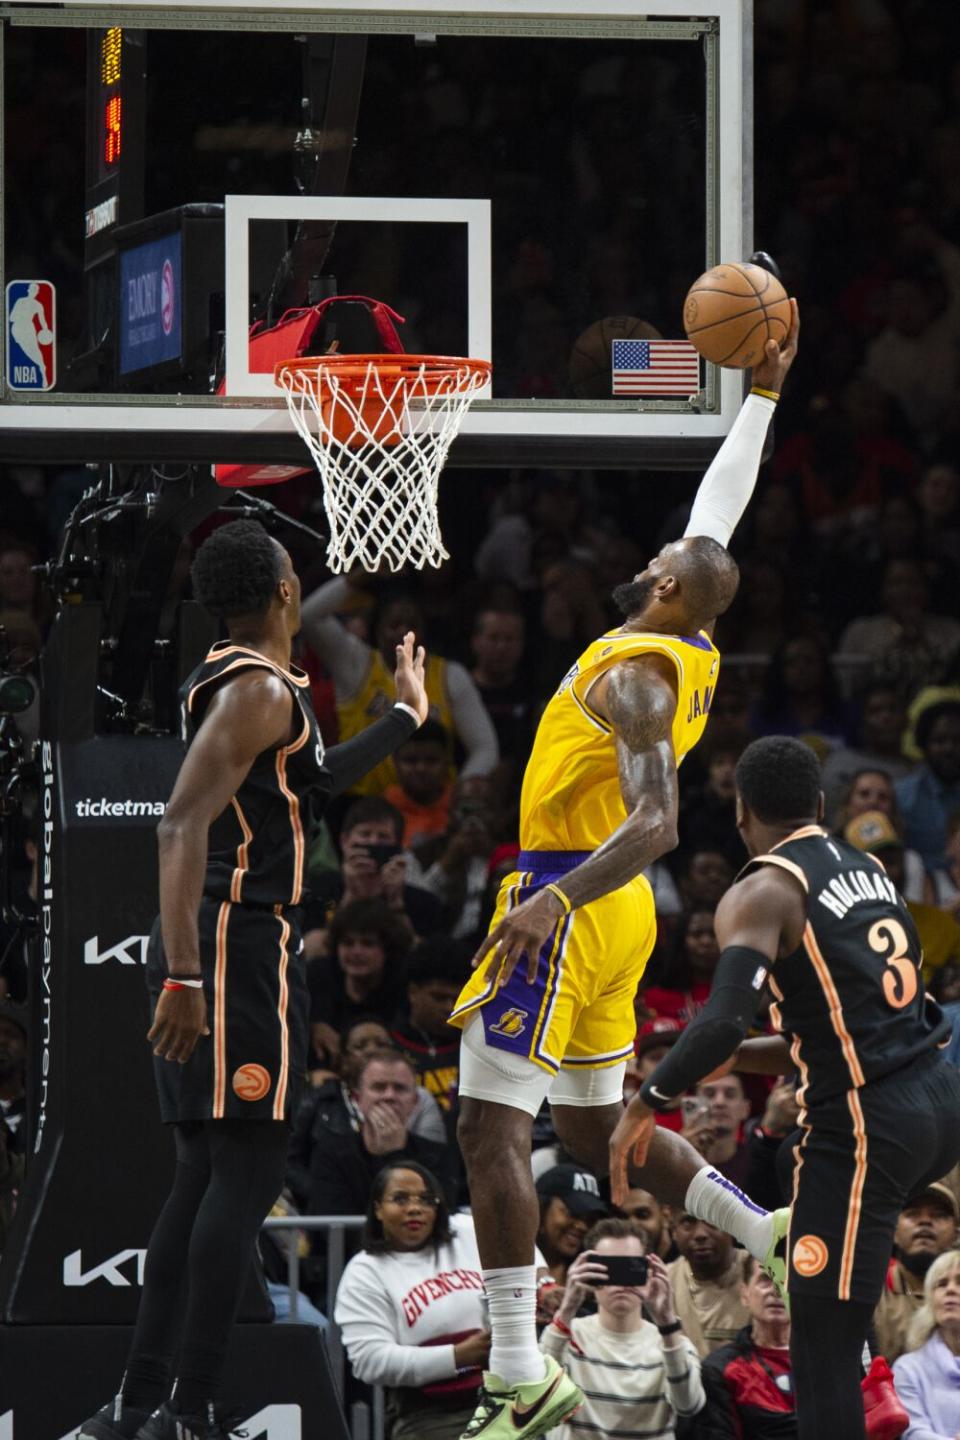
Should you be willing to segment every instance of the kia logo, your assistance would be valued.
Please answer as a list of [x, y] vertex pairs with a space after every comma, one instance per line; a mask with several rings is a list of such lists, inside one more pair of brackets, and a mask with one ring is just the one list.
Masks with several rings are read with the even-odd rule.
[[99, 937], [95, 935], [84, 942], [84, 965], [94, 966], [103, 964], [109, 961], [115, 961], [123, 965], [146, 965], [149, 935], [131, 935], [109, 948], [101, 950], [99, 946]]

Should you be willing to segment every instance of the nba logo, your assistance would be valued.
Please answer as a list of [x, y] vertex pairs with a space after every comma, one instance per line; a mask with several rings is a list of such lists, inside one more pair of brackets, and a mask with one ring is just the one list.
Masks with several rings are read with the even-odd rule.
[[17, 280], [7, 283], [6, 290], [6, 379], [10, 390], [43, 391], [51, 389], [55, 383], [55, 287], [51, 282], [40, 280]]

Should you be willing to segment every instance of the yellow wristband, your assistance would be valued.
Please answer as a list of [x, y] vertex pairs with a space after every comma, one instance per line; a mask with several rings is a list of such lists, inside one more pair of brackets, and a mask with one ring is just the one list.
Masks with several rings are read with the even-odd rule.
[[775, 403], [779, 401], [781, 397], [780, 393], [754, 385], [749, 393], [759, 395], [772, 401]]
[[542, 889], [549, 891], [561, 902], [563, 909], [565, 915], [569, 915], [573, 908], [569, 899], [559, 887], [554, 883], [548, 883]]

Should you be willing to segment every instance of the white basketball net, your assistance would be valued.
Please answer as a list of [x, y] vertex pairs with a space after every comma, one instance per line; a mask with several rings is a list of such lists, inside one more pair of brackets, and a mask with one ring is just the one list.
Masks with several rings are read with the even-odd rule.
[[330, 529], [326, 563], [337, 574], [358, 565], [367, 570], [437, 567], [449, 556], [442, 543], [437, 511], [438, 479], [464, 414], [476, 392], [486, 383], [487, 375], [465, 364], [445, 359], [442, 374], [425, 363], [399, 373], [370, 364], [359, 390], [343, 383], [334, 366], [298, 368], [295, 361], [278, 374], [294, 425], [311, 453], [322, 480], [324, 504]]

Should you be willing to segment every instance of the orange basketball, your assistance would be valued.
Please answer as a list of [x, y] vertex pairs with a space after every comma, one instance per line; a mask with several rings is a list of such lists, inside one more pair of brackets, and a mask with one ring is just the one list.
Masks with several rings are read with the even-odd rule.
[[689, 289], [684, 305], [683, 320], [687, 336], [701, 355], [713, 363], [732, 368], [747, 368], [761, 362], [767, 340], [772, 339], [782, 344], [790, 328], [791, 316], [790, 302], [783, 286], [773, 274], [759, 266], [747, 263], [730, 263], [716, 266], [699, 277]]

